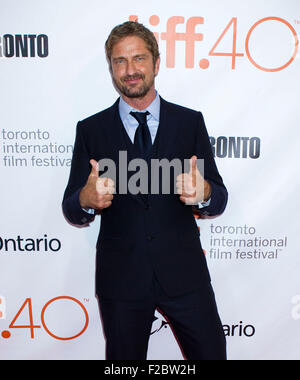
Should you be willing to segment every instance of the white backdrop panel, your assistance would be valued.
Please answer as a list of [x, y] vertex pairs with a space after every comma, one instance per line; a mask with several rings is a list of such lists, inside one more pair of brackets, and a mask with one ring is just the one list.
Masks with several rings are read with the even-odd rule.
[[[229, 191], [229, 202], [226, 212], [217, 219], [197, 220], [228, 342], [229, 359], [299, 359], [300, 300], [298, 231], [299, 189], [298, 162], [299, 124], [298, 86], [300, 75], [297, 44], [300, 27], [300, 3], [293, 0], [206, 1], [202, 0], [141, 2], [132, 0], [111, 3], [98, 0], [0, 1], [0, 78], [1, 88], [0, 163], [2, 178], [0, 205], [0, 359], [104, 359], [105, 344], [94, 290], [95, 260], [95, 245], [101, 219], [86, 228], [77, 229], [66, 223], [61, 210], [61, 203], [68, 176], [77, 121], [110, 106], [118, 96], [112, 85], [104, 53], [104, 43], [111, 29], [134, 15], [158, 35], [162, 59], [161, 69], [157, 81], [157, 89], [165, 99], [203, 112], [216, 154], [217, 163]], [[158, 313], [149, 345], [149, 359], [183, 359], [168, 325]], [[172, 42], [163, 39], [170, 17], [184, 17], [184, 22], [173, 27], [177, 33], [186, 33], [188, 21], [193, 17], [204, 17], [195, 27], [195, 35], [203, 34], [203, 40], [194, 42], [194, 49], [186, 51], [186, 41], [175, 41], [175, 52], [170, 47]], [[40, 34], [47, 36], [48, 56], [39, 58], [38, 42]], [[16, 38], [28, 43], [28, 56], [17, 56]], [[229, 149], [232, 143], [241, 145], [240, 152]], [[193, 68], [186, 68], [186, 58], [191, 59]], [[174, 57], [174, 68], [167, 63]]]

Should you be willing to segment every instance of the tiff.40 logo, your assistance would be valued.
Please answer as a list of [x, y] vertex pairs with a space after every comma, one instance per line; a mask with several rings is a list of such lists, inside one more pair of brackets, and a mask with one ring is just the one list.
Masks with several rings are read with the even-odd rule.
[[[69, 341], [78, 338], [87, 330], [89, 323], [89, 316], [87, 310], [81, 301], [73, 297], [67, 296], [59, 296], [47, 301], [42, 308], [40, 315], [40, 320], [41, 324], [36, 324], [35, 320], [39, 317], [33, 312], [33, 303], [32, 298], [27, 298], [17, 312], [9, 324], [8, 329], [0, 331], [0, 338], [8, 339], [11, 337], [13, 329], [21, 329], [30, 332], [30, 338], [35, 340], [37, 330], [43, 329], [49, 336], [57, 340], [64, 341]], [[6, 316], [6, 302], [5, 297], [0, 296], [0, 319], [11, 318]], [[70, 334], [70, 330], [69, 321], [76, 317], [77, 319], [79, 314], [83, 328], [74, 325], [76, 331]], [[49, 317], [48, 310], [56, 310], [56, 321], [59, 323], [53, 325], [50, 317], [50, 326], [49, 323]], [[67, 336], [62, 336], [55, 330], [60, 328], [61, 326], [67, 329]], [[83, 302], [89, 303], [89, 299], [84, 298]], [[19, 319], [23, 320], [20, 324]]]
[[[278, 72], [288, 67], [295, 59], [297, 55], [299, 47], [299, 41], [297, 33], [291, 24], [287, 21], [279, 17], [266, 17], [259, 20], [250, 27], [245, 40], [245, 53], [238, 50], [238, 41], [239, 37], [238, 30], [238, 17], [233, 17], [229, 22], [214, 44], [210, 49], [208, 53], [209, 57], [230, 57], [232, 70], [236, 70], [236, 64], [237, 58], [242, 58], [246, 56], [252, 65], [258, 69], [267, 72]], [[166, 49], [166, 68], [175, 68], [176, 46], [177, 42], [185, 42], [185, 68], [190, 69], [195, 68], [195, 57], [196, 43], [204, 41], [204, 34], [196, 31], [198, 26], [206, 23], [204, 17], [189, 17], [186, 22], [183, 16], [173, 16], [168, 19], [165, 32], [159, 33], [154, 30], [152, 30], [158, 42], [164, 41]], [[277, 67], [265, 67], [255, 55], [255, 50], [252, 45], [253, 39], [253, 34], [257, 33], [257, 29], [263, 28], [271, 22], [281, 27], [280, 32], [284, 32], [284, 28], [288, 28], [292, 36], [292, 53], [283, 64]], [[230, 35], [232, 47], [227, 51], [220, 51], [220, 43]], [[160, 23], [160, 19], [158, 15], [152, 15], [149, 19], [150, 26], [157, 27]], [[206, 58], [202, 58], [199, 62], [200, 69], [208, 69], [210, 65], [210, 60]], [[281, 51], [282, 44], [291, 43], [278, 35], [277, 38], [278, 42], [277, 51]], [[177, 26], [185, 24], [185, 32], [177, 32]], [[139, 21], [138, 15], [132, 15], [128, 17], [130, 21]], [[264, 50], [267, 55], [267, 46]]]

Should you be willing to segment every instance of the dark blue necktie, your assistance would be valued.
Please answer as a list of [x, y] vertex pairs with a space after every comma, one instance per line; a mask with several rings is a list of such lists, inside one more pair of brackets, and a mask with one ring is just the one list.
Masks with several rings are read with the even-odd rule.
[[131, 115], [137, 120], [139, 124], [135, 134], [134, 140], [134, 144], [138, 149], [144, 159], [147, 161], [150, 159], [150, 154], [152, 145], [152, 141], [148, 125], [147, 124], [147, 116], [151, 113], [147, 112], [130, 112]]

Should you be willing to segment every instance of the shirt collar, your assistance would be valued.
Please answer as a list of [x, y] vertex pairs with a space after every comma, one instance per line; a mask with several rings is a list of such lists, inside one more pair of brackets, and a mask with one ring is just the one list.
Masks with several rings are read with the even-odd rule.
[[152, 103], [144, 110], [137, 110], [132, 107], [127, 103], [126, 103], [122, 97], [120, 99], [119, 106], [119, 110], [121, 118], [121, 119], [125, 119], [129, 116], [130, 112], [144, 112], [148, 111], [152, 117], [158, 121], [159, 121], [160, 113], [160, 97], [157, 91], [156, 92], [156, 96]]

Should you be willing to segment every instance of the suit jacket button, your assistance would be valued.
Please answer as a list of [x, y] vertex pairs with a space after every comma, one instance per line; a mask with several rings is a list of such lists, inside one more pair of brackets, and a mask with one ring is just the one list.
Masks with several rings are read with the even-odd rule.
[[149, 235], [147, 238], [148, 241], [151, 241], [155, 238], [151, 235]]

